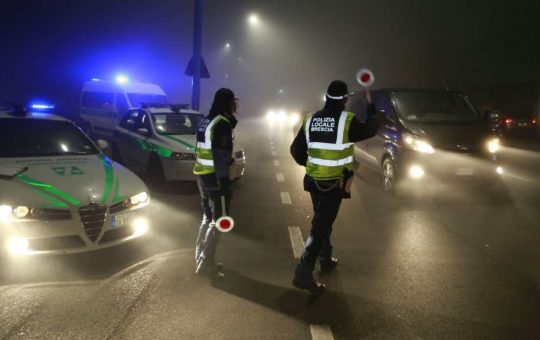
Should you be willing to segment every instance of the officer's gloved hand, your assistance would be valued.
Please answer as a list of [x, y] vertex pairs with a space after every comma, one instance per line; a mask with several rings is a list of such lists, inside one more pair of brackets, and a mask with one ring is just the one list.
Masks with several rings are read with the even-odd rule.
[[218, 182], [219, 186], [220, 194], [223, 195], [227, 196], [229, 194], [230, 190], [230, 179], [226, 177], [221, 177], [223, 178], [218, 178]]

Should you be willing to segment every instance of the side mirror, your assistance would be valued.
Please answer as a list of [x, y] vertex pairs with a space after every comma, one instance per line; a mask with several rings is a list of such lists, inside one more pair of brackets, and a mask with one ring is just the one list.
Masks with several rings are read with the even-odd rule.
[[97, 140], [97, 146], [102, 150], [104, 150], [108, 148], [109, 146], [108, 142], [102, 139], [98, 139], [100, 140]]
[[137, 128], [137, 133], [138, 133], [145, 136], [149, 136], [149, 132], [148, 129], [144, 128], [139, 128], [138, 130]]

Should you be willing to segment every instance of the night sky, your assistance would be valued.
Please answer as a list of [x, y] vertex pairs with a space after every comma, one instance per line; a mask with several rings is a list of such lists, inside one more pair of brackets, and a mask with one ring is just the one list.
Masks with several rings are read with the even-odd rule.
[[[202, 82], [202, 111], [208, 110], [212, 93], [222, 86], [232, 87], [241, 101], [241, 112], [256, 114], [270, 106], [282, 105], [297, 109], [313, 109], [322, 105], [321, 98], [329, 82], [334, 79], [344, 79], [355, 89], [354, 76], [359, 68], [367, 66], [373, 70], [377, 79], [376, 87], [441, 87], [441, 77], [453, 88], [465, 91], [500, 84], [540, 80], [540, 1], [332, 1], [310, 0], [271, 1], [205, 0], [204, 5], [203, 54], [212, 77]], [[107, 79], [119, 72], [127, 73], [132, 80], [159, 83], [175, 102], [189, 103], [191, 96], [191, 79], [183, 73], [192, 53], [193, 1], [137, 0], [126, 1], [0, 0], [0, 80], [0, 101], [26, 101], [39, 98], [49, 99], [65, 110], [76, 111], [82, 82], [93, 77]], [[262, 21], [258, 27], [251, 27], [245, 18], [251, 13], [257, 13]], [[224, 48], [228, 41], [231, 49]]]

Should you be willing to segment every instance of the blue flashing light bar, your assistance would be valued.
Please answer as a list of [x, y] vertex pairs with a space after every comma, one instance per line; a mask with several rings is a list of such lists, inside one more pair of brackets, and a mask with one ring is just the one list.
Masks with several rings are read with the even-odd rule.
[[124, 84], [128, 82], [129, 82], [129, 78], [126, 76], [122, 74], [120, 74], [115, 77], [115, 81], [120, 84]]
[[55, 106], [50, 104], [43, 104], [39, 103], [41, 104], [32, 104], [31, 107], [32, 109], [41, 111], [54, 110], [55, 108]]

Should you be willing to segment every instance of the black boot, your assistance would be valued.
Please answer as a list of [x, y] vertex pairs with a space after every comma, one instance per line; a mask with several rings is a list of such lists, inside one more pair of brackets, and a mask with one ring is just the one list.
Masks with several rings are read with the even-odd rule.
[[307, 270], [303, 268], [301, 264], [299, 264], [296, 269], [295, 273], [295, 277], [293, 278], [292, 285], [299, 289], [308, 290], [312, 295], [319, 296], [325, 291], [325, 285], [321, 283], [316, 281], [313, 277], [312, 272]]
[[320, 259], [320, 271], [323, 273], [328, 273], [332, 271], [337, 267], [338, 263], [338, 259], [333, 257], [332, 257], [328, 259]]
[[208, 264], [204, 261], [200, 261], [197, 263], [197, 267], [195, 273], [200, 276], [204, 276], [207, 277], [220, 279], [224, 278], [225, 275], [223, 271], [223, 263]]

